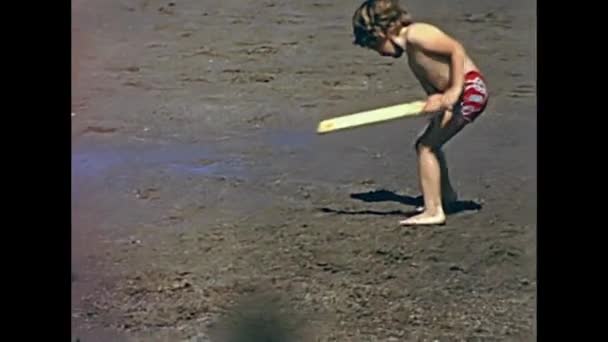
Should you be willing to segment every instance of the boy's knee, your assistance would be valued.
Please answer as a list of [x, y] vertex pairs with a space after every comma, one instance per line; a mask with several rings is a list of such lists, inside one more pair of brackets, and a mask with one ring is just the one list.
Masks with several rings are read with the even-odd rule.
[[422, 139], [418, 139], [415, 144], [415, 149], [418, 154], [426, 152], [431, 152], [436, 151], [437, 147], [430, 144], [426, 141]]

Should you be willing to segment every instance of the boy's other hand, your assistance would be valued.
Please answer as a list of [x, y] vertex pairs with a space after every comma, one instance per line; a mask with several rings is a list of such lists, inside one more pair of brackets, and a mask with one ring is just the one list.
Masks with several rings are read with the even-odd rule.
[[456, 88], [451, 88], [445, 92], [441, 98], [441, 104], [442, 108], [448, 110], [452, 110], [454, 105], [458, 100], [460, 96], [461, 92], [461, 90]]
[[426, 101], [426, 103], [422, 111], [423, 112], [427, 113], [436, 112], [440, 111], [442, 108], [442, 102], [443, 94], [436, 94], [429, 96]]

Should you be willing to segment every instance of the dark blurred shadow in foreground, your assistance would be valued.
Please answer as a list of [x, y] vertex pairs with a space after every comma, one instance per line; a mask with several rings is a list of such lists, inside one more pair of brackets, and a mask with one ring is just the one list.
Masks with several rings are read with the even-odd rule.
[[304, 340], [304, 320], [302, 315], [298, 315], [293, 311], [275, 295], [254, 295], [246, 298], [242, 298], [230, 311], [210, 332], [211, 341], [217, 342], [291, 342]]

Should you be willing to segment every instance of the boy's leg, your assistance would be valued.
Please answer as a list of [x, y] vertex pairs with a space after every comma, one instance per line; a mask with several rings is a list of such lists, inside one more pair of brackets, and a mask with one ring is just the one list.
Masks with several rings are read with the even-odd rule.
[[442, 200], [444, 204], [450, 204], [457, 201], [457, 195], [450, 181], [446, 158], [442, 148], [436, 149], [436, 155], [438, 159], [440, 167], [441, 177], [441, 190]]
[[[433, 118], [425, 131], [416, 143], [416, 147], [418, 155], [418, 164], [420, 181], [420, 185], [422, 189], [424, 201], [424, 209], [421, 214], [399, 222], [406, 225], [441, 224], [445, 222], [445, 216], [442, 205], [442, 182], [448, 192], [450, 188], [445, 158], [441, 151], [441, 147], [463, 128], [468, 122], [460, 115], [453, 115], [453, 113], [445, 113]], [[442, 181], [444, 174], [446, 179]]]
[[[452, 204], [458, 200], [458, 197], [456, 192], [452, 186], [449, 177], [449, 172], [445, 155], [441, 147], [434, 152], [437, 158], [439, 163], [440, 172], [441, 188], [441, 194], [442, 204], [444, 209]], [[420, 206], [416, 208], [416, 212], [424, 212], [424, 206]]]

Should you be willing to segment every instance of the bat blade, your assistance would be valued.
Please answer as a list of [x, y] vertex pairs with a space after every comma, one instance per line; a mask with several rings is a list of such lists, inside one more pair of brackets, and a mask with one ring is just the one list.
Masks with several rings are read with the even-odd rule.
[[413, 102], [390, 106], [356, 113], [328, 119], [320, 122], [317, 128], [317, 133], [322, 134], [377, 123], [420, 114], [425, 105], [425, 101], [415, 101]]

